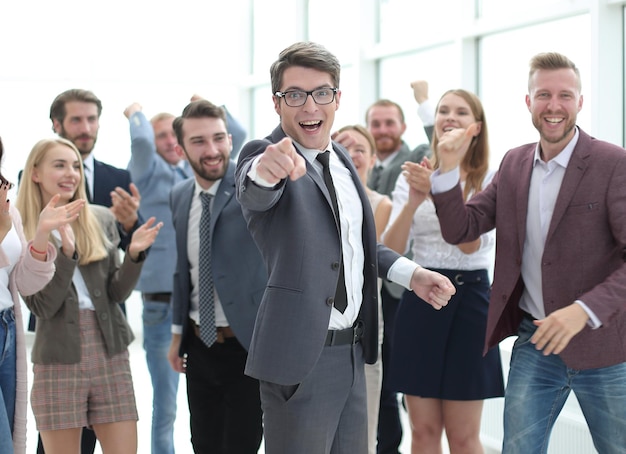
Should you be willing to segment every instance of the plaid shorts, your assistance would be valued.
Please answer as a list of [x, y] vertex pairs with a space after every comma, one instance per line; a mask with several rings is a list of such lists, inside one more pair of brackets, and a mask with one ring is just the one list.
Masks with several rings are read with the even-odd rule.
[[80, 314], [81, 348], [81, 362], [76, 364], [53, 364], [49, 365], [33, 364], [34, 381], [31, 393], [31, 403], [38, 431], [68, 429], [138, 419], [129, 360], [128, 350], [109, 358], [98, 324], [95, 311], [81, 309]]

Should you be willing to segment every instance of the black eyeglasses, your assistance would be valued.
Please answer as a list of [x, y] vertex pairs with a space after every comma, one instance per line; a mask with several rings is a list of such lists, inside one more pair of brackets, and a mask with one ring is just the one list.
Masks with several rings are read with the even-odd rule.
[[274, 93], [276, 97], [283, 98], [287, 106], [294, 107], [298, 107], [305, 104], [309, 95], [313, 98], [314, 102], [319, 105], [327, 105], [334, 101], [338, 89], [329, 87], [327, 88], [322, 88], [311, 91], [291, 90], [283, 92], [278, 91]]

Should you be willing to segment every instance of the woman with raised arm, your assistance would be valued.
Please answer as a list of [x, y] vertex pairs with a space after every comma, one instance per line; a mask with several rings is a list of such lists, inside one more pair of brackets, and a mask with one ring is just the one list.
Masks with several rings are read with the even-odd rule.
[[[25, 303], [38, 318], [35, 339], [31, 355], [34, 366], [34, 381], [31, 393], [31, 405], [46, 453], [79, 453], [82, 426], [92, 426], [104, 453], [127, 454], [137, 452], [137, 413], [127, 347], [134, 337], [117, 302], [126, 299], [136, 284], [147, 250], [153, 243], [161, 226], [152, 218], [134, 232], [121, 264], [117, 246], [120, 240], [114, 217], [109, 209], [87, 203], [73, 222], [58, 227], [52, 235], [57, 251], [55, 276], [42, 290], [25, 298]], [[83, 170], [80, 154], [74, 145], [65, 139], [42, 139], [32, 148], [23, 173], [16, 204], [22, 216], [26, 239], [35, 236], [37, 219], [42, 209], [59, 194], [58, 206], [69, 207], [77, 200], [86, 200]], [[35, 245], [30, 251], [43, 256], [46, 252]]]
[[[12, 206], [8, 197], [8, 191], [14, 186], [0, 173], [0, 379], [0, 452], [4, 454], [23, 454], [26, 448], [27, 390], [26, 348], [25, 344], [21, 306], [18, 295], [25, 297], [39, 291], [49, 282], [53, 275], [56, 250], [48, 241], [48, 236], [52, 230], [75, 220], [84, 202], [77, 201], [66, 207], [56, 207], [59, 197], [52, 198], [42, 211], [36, 222], [32, 241], [27, 242], [24, 236], [21, 218], [18, 210]], [[0, 164], [4, 153], [2, 142], [0, 139]]]
[[424, 266], [448, 276], [455, 285], [456, 293], [442, 311], [433, 311], [418, 302], [419, 298], [409, 291], [404, 293], [397, 314], [388, 380], [395, 391], [404, 393], [412, 430], [412, 454], [441, 452], [441, 441], [444, 428], [451, 453], [483, 453], [479, 437], [483, 399], [504, 396], [500, 354], [496, 347], [483, 356], [490, 287], [488, 269], [492, 266], [495, 232], [484, 233], [478, 240], [456, 246], [443, 241], [434, 205], [429, 197], [431, 171], [438, 168], [438, 146], [442, 145], [447, 134], [457, 128], [468, 129], [472, 124], [474, 136], [460, 167], [461, 179], [465, 200], [479, 192], [492, 180], [493, 173], [488, 170], [489, 158], [487, 124], [481, 102], [475, 95], [465, 90], [458, 89], [446, 92], [441, 98], [436, 109], [432, 162], [424, 160], [421, 164], [406, 162], [392, 194], [393, 208], [389, 226], [383, 237], [385, 245], [403, 254], [411, 246], [414, 260]]

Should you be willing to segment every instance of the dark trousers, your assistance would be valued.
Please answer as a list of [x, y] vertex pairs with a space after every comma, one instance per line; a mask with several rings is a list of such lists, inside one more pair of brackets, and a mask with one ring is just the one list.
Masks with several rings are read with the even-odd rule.
[[398, 454], [402, 438], [402, 429], [399, 412], [397, 393], [388, 389], [385, 377], [391, 353], [391, 344], [395, 322], [396, 315], [400, 300], [393, 297], [383, 284], [381, 291], [384, 325], [384, 332], [382, 348], [383, 377], [380, 401], [377, 443], [377, 454]]
[[252, 454], [257, 453], [261, 443], [263, 431], [262, 426], [262, 415], [259, 391], [259, 381], [243, 374], [248, 353], [235, 338], [226, 338], [223, 343], [215, 343], [209, 349], [192, 331], [187, 354], [186, 376], [188, 401], [190, 413], [191, 439], [194, 452], [200, 454], [208, 453], [217, 454]]

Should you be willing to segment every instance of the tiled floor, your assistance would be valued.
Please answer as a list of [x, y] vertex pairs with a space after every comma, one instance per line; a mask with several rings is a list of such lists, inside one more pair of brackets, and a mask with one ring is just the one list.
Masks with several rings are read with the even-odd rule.
[[[129, 346], [131, 366], [139, 416], [138, 429], [138, 454], [150, 454], [151, 409], [152, 403], [152, 391], [150, 378], [147, 368], [142, 343], [141, 300], [139, 293], [134, 292], [126, 303], [128, 319], [136, 337], [135, 341]], [[189, 432], [189, 416], [187, 404], [184, 378], [181, 377], [178, 395], [178, 412], [175, 427], [176, 454], [185, 454], [192, 453]], [[29, 413], [27, 437], [27, 454], [36, 454], [37, 434], [34, 418], [29, 405]], [[408, 423], [404, 410], [402, 416], [405, 434], [401, 448], [401, 452], [406, 454], [410, 453], [410, 439], [407, 435]], [[32, 383], [32, 366], [29, 359], [29, 383]], [[34, 337], [33, 333], [28, 333], [27, 338], [30, 346]], [[99, 445], [96, 449], [96, 454], [102, 454]], [[264, 452], [261, 446], [260, 454]], [[27, 313], [25, 306], [23, 311]]]

